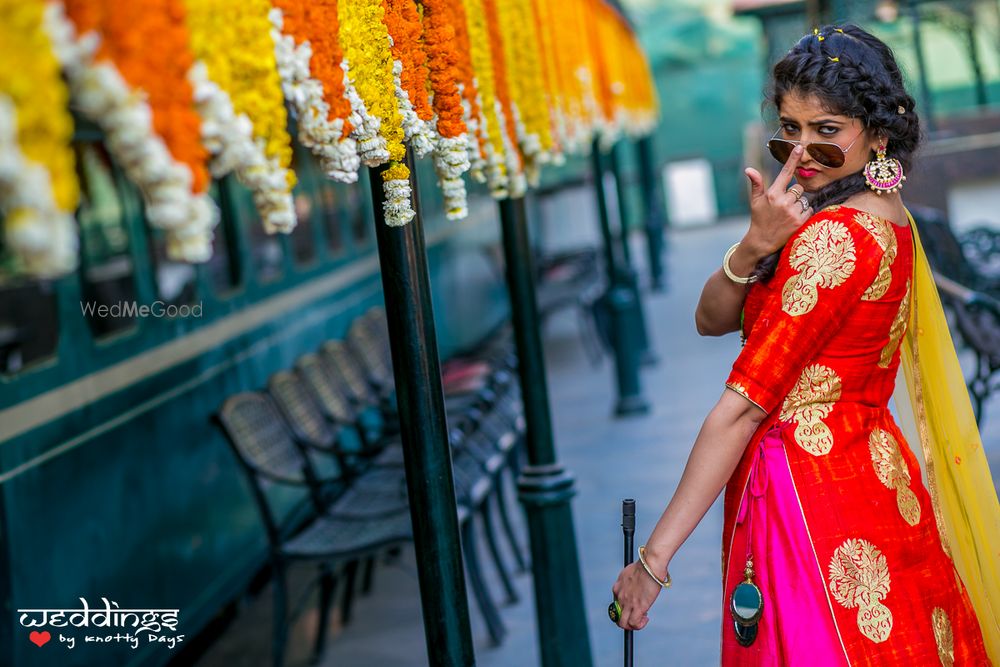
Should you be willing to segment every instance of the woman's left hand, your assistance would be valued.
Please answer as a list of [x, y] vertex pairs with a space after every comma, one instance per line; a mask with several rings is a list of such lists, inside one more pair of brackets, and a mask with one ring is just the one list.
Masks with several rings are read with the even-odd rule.
[[621, 615], [618, 622], [619, 627], [626, 630], [642, 630], [649, 621], [648, 612], [661, 590], [661, 586], [654, 581], [637, 561], [625, 567], [621, 572], [612, 589], [614, 597], [619, 603], [621, 610]]

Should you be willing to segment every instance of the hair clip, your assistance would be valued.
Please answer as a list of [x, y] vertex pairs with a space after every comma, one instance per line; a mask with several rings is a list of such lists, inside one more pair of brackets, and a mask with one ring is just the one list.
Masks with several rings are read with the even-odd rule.
[[813, 30], [813, 34], [816, 35], [820, 34], [819, 33], [819, 29], [818, 28], [814, 28]]
[[839, 62], [839, 57], [829, 57], [829, 60], [832, 62]]
[[817, 35], [817, 38], [819, 42], [824, 41], [825, 37], [822, 35]]
[[839, 28], [835, 28], [835, 31], [843, 34], [844, 32], [843, 30]]
[[897, 109], [898, 114], [902, 115], [906, 113], [906, 110], [904, 106], [900, 105]]

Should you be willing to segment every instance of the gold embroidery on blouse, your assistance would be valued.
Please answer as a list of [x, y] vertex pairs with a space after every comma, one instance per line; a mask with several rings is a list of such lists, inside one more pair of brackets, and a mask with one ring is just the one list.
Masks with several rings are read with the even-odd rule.
[[896, 492], [897, 505], [901, 515], [909, 525], [914, 526], [919, 522], [921, 513], [918, 499], [910, 487], [911, 477], [898, 443], [891, 433], [877, 427], [871, 433], [869, 439], [870, 452], [876, 474], [884, 486]]
[[789, 263], [798, 273], [787, 280], [782, 290], [782, 310], [793, 317], [809, 313], [818, 303], [818, 288], [831, 289], [845, 282], [854, 271], [856, 258], [854, 241], [847, 227], [841, 221], [823, 220], [806, 228], [795, 240], [790, 251]]
[[741, 383], [728, 383], [726, 386], [748, 399], [750, 398], [748, 391]]
[[954, 663], [954, 642], [952, 629], [950, 621], [946, 613], [942, 608], [936, 607], [932, 613], [932, 626], [939, 657], [942, 667], [953, 667]]
[[898, 246], [892, 223], [889, 221], [864, 212], [858, 212], [853, 219], [869, 232], [883, 251], [878, 273], [872, 283], [862, 295], [862, 300], [873, 301], [883, 298], [889, 287], [892, 279], [891, 266], [898, 253]]
[[893, 356], [898, 348], [906, 328], [909, 319], [910, 307], [910, 281], [907, 279], [906, 289], [895, 318], [891, 325], [889, 333], [889, 340], [882, 350], [880, 359], [878, 366], [882, 368], [888, 368]]
[[885, 555], [876, 547], [864, 539], [848, 539], [835, 550], [829, 565], [829, 588], [835, 600], [847, 609], [858, 608], [857, 625], [862, 634], [876, 644], [887, 640], [892, 630], [893, 620], [891, 610], [881, 603], [890, 591], [890, 574]]
[[779, 417], [782, 420], [794, 420], [797, 424], [794, 433], [796, 442], [807, 452], [815, 456], [826, 455], [833, 447], [833, 435], [830, 429], [822, 420], [830, 414], [836, 401], [840, 399], [842, 386], [841, 380], [834, 370], [821, 364], [813, 364], [804, 368], [795, 386], [784, 399]]

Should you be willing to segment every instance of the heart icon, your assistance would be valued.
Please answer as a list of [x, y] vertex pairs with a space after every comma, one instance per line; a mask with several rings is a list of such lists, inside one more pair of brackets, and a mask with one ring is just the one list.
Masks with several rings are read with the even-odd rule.
[[51, 634], [47, 631], [42, 632], [32, 631], [29, 636], [29, 640], [33, 643], [40, 647], [46, 643], [51, 640]]

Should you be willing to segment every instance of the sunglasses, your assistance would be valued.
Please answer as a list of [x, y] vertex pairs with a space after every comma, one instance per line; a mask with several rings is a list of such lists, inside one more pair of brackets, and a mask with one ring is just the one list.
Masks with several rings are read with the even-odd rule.
[[[814, 142], [803, 145], [805, 150], [820, 165], [831, 168], [839, 168], [845, 163], [847, 154], [863, 133], [863, 129], [847, 147], [843, 148], [837, 144], [830, 142]], [[800, 145], [800, 141], [781, 139], [777, 138], [777, 134], [782, 131], [780, 127], [766, 144], [771, 155], [782, 164], [786, 163], [795, 147]]]
[[735, 587], [730, 602], [730, 610], [734, 623], [734, 627], [738, 643], [742, 646], [747, 647], [753, 644], [757, 636], [758, 630], [758, 622], [762, 616], [763, 606], [763, 599], [760, 589], [753, 583], [751, 583], [749, 575], [746, 580]]

